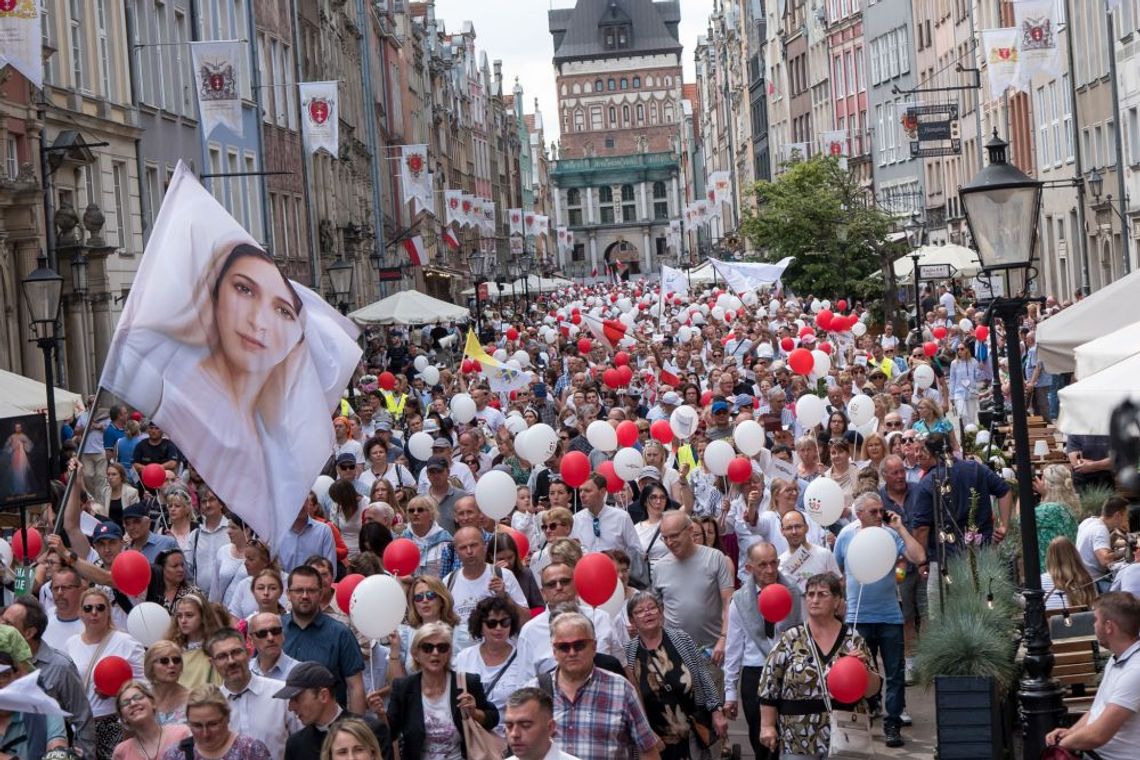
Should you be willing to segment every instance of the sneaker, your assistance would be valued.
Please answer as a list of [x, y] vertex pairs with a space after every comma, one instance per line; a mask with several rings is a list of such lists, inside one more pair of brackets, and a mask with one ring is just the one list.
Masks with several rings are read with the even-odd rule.
[[902, 747], [905, 743], [902, 737], [900, 727], [892, 726], [884, 726], [885, 743], [887, 747], [893, 748]]
[[912, 719], [908, 711], [904, 710], [900, 713], [900, 720], [901, 724], [905, 727], [909, 727], [913, 725]]

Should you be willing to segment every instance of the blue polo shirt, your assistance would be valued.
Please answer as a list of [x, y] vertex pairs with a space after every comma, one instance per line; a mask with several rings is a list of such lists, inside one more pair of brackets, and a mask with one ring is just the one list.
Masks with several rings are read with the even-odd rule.
[[143, 554], [152, 565], [156, 563], [157, 557], [161, 552], [179, 548], [174, 538], [170, 536], [156, 533], [152, 530], [143, 546], [139, 551]]
[[[841, 530], [834, 546], [834, 554], [837, 562], [846, 579], [846, 598], [847, 602], [846, 623], [857, 623], [903, 624], [904, 620], [898, 596], [896, 576], [893, 570], [877, 582], [863, 585], [846, 568], [845, 564], [851, 541], [862, 528], [860, 523], [853, 522]], [[899, 557], [904, 553], [904, 542], [897, 532], [891, 528], [883, 526], [894, 537]]]
[[278, 550], [278, 560], [281, 567], [288, 572], [305, 563], [308, 558], [314, 555], [326, 557], [335, 568], [337, 562], [335, 542], [330, 527], [309, 517], [307, 523], [299, 533], [289, 529], [282, 538]]
[[346, 705], [347, 693], [345, 682], [347, 678], [364, 671], [364, 661], [355, 637], [347, 626], [323, 613], [318, 613], [308, 626], [302, 627], [294, 622], [291, 613], [282, 617], [285, 638], [284, 653], [300, 662], [314, 661], [323, 665], [337, 678], [336, 699], [342, 706]]

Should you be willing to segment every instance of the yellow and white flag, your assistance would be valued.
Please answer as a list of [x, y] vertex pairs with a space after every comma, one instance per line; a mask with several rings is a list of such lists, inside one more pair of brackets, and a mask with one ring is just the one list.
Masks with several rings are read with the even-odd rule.
[[528, 386], [532, 380], [532, 376], [530, 372], [515, 368], [499, 361], [487, 353], [479, 342], [474, 332], [469, 330], [467, 334], [464, 356], [479, 362], [482, 374], [487, 378], [492, 392], [503, 393], [519, 390]]

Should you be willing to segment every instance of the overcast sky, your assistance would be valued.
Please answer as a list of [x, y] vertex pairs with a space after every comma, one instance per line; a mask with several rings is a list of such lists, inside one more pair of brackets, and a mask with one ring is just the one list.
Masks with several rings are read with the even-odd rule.
[[[504, 87], [509, 91], [513, 88], [516, 75], [524, 90], [525, 112], [533, 112], [534, 97], [538, 97], [544, 120], [546, 144], [558, 138], [557, 101], [552, 61], [553, 45], [548, 29], [547, 13], [552, 8], [566, 8], [575, 6], [575, 0], [436, 0], [436, 17], [444, 22], [448, 34], [461, 31], [463, 21], [470, 20], [474, 24], [477, 48], [488, 53], [489, 61], [503, 60]], [[712, 0], [680, 0], [683, 15], [680, 27], [680, 40], [683, 45], [684, 79], [687, 84], [694, 81], [693, 54], [697, 37], [707, 29], [707, 18], [712, 9]]]

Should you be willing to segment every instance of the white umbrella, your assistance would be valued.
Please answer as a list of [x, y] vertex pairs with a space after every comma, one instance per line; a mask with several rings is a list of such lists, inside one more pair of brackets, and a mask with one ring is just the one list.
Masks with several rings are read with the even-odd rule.
[[415, 290], [402, 291], [349, 314], [349, 318], [360, 324], [390, 325], [392, 324], [415, 325], [465, 320], [471, 318], [467, 308], [437, 299]]
[[1073, 372], [1075, 368], [1074, 352], [1077, 347], [1104, 335], [1140, 320], [1140, 311], [1136, 307], [1140, 299], [1140, 271], [1130, 274], [1102, 288], [1091, 295], [1042, 322], [1037, 329], [1038, 354], [1049, 373]]
[[[0, 416], [5, 417], [39, 413], [46, 409], [46, 385], [42, 382], [0, 369]], [[82, 396], [56, 387], [55, 392], [56, 418], [62, 421], [72, 418], [83, 409]]]
[[[918, 266], [927, 265], [949, 264], [956, 270], [954, 276], [973, 277], [981, 271], [981, 265], [978, 259], [976, 252], [966, 247], [954, 244], [923, 246], [917, 250], [919, 257]], [[915, 263], [909, 255], [898, 258], [893, 265], [895, 276], [900, 282], [911, 278]]]

